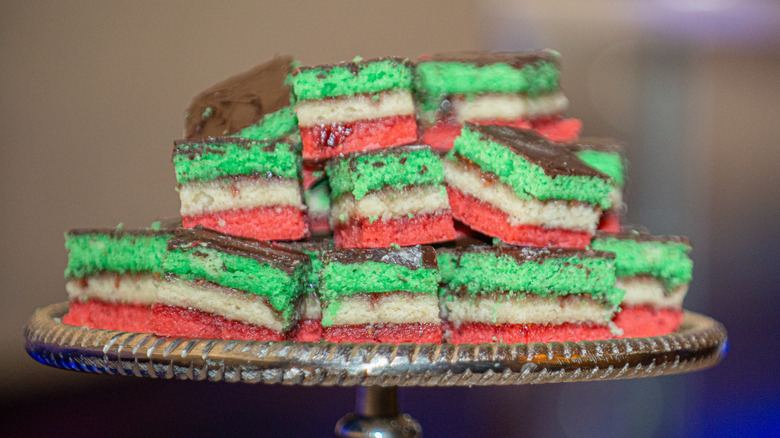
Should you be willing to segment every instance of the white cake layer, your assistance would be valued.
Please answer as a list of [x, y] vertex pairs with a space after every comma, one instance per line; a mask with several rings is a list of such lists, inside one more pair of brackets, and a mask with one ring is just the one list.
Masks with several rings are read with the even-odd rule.
[[316, 320], [320, 320], [322, 313], [321, 303], [318, 296], [314, 294], [307, 294], [301, 305], [301, 319]]
[[66, 282], [66, 290], [70, 300], [89, 298], [95, 298], [105, 302], [114, 303], [131, 303], [150, 306], [155, 302], [156, 292], [155, 280], [152, 274], [128, 274], [105, 273], [77, 279], [72, 279]]
[[299, 127], [311, 127], [325, 124], [354, 122], [366, 120], [371, 120], [389, 117], [414, 115], [414, 104], [410, 90], [398, 90], [373, 94], [363, 94], [316, 100], [309, 100], [298, 102], [295, 106]]
[[195, 182], [184, 184], [179, 187], [179, 194], [181, 202], [180, 215], [187, 216], [231, 210], [277, 206], [286, 206], [303, 207], [302, 194], [299, 181], [287, 178], [260, 178], [238, 177], [237, 178], [213, 180], [202, 182]]
[[436, 294], [399, 292], [384, 294], [359, 294], [341, 297], [336, 300], [323, 302], [323, 323], [333, 326], [384, 323], [402, 324], [409, 323], [440, 323], [438, 298]]
[[683, 301], [688, 289], [688, 284], [684, 284], [667, 293], [665, 288], [662, 282], [656, 278], [649, 276], [634, 276], [630, 277], [619, 277], [616, 281], [615, 286], [627, 292], [621, 304], [628, 305], [650, 305], [659, 308], [664, 308], [681, 309]]
[[509, 216], [508, 221], [510, 225], [528, 225], [541, 226], [552, 229], [564, 229], [594, 233], [598, 224], [602, 211], [597, 207], [587, 203], [561, 200], [541, 201], [534, 199], [525, 200], [518, 197], [512, 188], [495, 178], [485, 178], [479, 169], [447, 159], [443, 159], [446, 183], [450, 186], [459, 190], [465, 194], [491, 205]]
[[442, 307], [443, 317], [457, 326], [461, 323], [474, 322], [493, 324], [544, 324], [587, 323], [599, 325], [608, 325], [614, 315], [614, 307], [591, 298], [587, 295], [570, 295], [561, 297], [551, 296], [544, 297], [532, 294], [519, 294], [513, 295], [498, 293], [491, 294], [460, 296], [442, 296]]
[[[265, 298], [235, 290], [218, 286], [210, 283], [201, 283], [179, 279], [167, 279], [163, 278], [158, 285], [157, 302], [166, 305], [193, 309], [222, 316], [227, 319], [264, 327], [279, 332], [286, 330], [284, 321], [278, 313], [273, 309]], [[294, 320], [297, 321], [300, 310], [300, 302]]]
[[494, 119], [511, 120], [523, 118], [530, 118], [560, 114], [568, 108], [568, 100], [562, 92], [553, 94], [535, 97], [530, 97], [518, 94], [484, 94], [472, 97], [459, 96], [451, 99], [454, 117], [459, 124], [468, 121], [490, 120]]
[[621, 189], [617, 188], [610, 192], [608, 196], [610, 200], [610, 206], [611, 204], [610, 211], [616, 211], [622, 208], [623, 202], [623, 193]]
[[393, 189], [385, 189], [368, 193], [359, 200], [355, 200], [354, 196], [350, 193], [341, 196], [331, 205], [331, 216], [333, 224], [348, 222], [352, 217], [373, 218], [385, 221], [395, 218], [406, 217], [410, 214], [417, 215], [429, 215], [450, 210], [446, 188], [441, 185], [429, 185], [427, 186], [414, 186], [399, 190]]

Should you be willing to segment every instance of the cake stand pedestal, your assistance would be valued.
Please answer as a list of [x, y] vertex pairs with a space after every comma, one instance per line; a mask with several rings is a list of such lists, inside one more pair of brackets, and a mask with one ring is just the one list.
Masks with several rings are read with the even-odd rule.
[[723, 325], [704, 315], [686, 312], [682, 326], [676, 333], [664, 336], [603, 341], [519, 344], [349, 344], [237, 341], [206, 339], [166, 338], [148, 334], [91, 329], [63, 324], [61, 318], [68, 308], [67, 302], [42, 307], [34, 313], [25, 329], [26, 349], [33, 358], [46, 365], [85, 372], [135, 376], [147, 378], [329, 386], [358, 386], [357, 411], [344, 417], [337, 423], [336, 434], [343, 437], [412, 437], [421, 435], [420, 425], [409, 416], [399, 412], [397, 400], [397, 386], [468, 386], [529, 384], [624, 379], [683, 373], [711, 367], [721, 361], [727, 350], [727, 333]]

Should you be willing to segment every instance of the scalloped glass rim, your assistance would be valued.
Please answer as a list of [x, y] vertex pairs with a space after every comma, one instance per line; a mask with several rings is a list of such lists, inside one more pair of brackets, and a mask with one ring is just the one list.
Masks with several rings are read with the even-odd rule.
[[530, 384], [634, 378], [683, 373], [708, 368], [720, 362], [727, 352], [727, 333], [722, 324], [704, 315], [686, 311], [683, 325], [677, 333], [649, 338], [536, 344], [441, 344], [353, 344], [231, 341], [208, 339], [164, 338], [148, 334], [91, 329], [63, 324], [60, 318], [66, 312], [68, 303], [57, 303], [38, 309], [25, 328], [26, 350], [34, 359], [49, 366], [86, 372], [169, 379], [336, 386], [453, 386]]

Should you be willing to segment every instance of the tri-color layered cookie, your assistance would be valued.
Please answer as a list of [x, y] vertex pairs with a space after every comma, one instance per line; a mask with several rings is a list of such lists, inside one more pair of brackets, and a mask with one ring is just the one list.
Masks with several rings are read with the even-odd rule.
[[441, 325], [436, 291], [440, 278], [437, 268], [435, 251], [426, 245], [402, 248], [356, 249], [337, 249], [323, 253], [323, 269], [321, 273], [320, 294], [323, 305], [323, 339], [332, 342], [424, 343], [440, 343], [442, 339]]
[[322, 318], [321, 304], [319, 295], [320, 275], [323, 266], [321, 258], [323, 253], [334, 248], [333, 239], [326, 237], [319, 237], [295, 242], [279, 242], [281, 246], [302, 252], [310, 257], [312, 268], [308, 280], [308, 287], [300, 313], [300, 319], [286, 337], [290, 340], [301, 342], [315, 342], [321, 339], [323, 330], [321, 322]]
[[417, 139], [417, 128], [414, 105], [411, 91], [412, 83], [412, 64], [406, 60], [398, 58], [369, 59], [331, 65], [299, 68], [293, 74], [293, 89], [297, 101], [295, 107], [303, 143], [303, 158], [313, 160], [323, 160], [340, 154], [414, 143]]
[[625, 179], [626, 163], [623, 146], [615, 139], [587, 137], [566, 146], [584, 162], [599, 171], [612, 177], [615, 187], [610, 194], [611, 207], [602, 214], [598, 229], [607, 232], [620, 232], [622, 221], [626, 208], [623, 197], [625, 186]]
[[307, 211], [310, 222], [310, 230], [312, 236], [325, 236], [331, 234], [330, 217], [331, 208], [330, 199], [330, 188], [327, 179], [321, 179], [308, 189], [304, 187], [304, 201], [308, 211]]
[[172, 230], [162, 229], [158, 222], [149, 229], [138, 230], [110, 229], [76, 229], [65, 234], [65, 245], [69, 252], [65, 276], [67, 280], [66, 287], [70, 302], [69, 312], [63, 316], [63, 323], [102, 329], [136, 332], [149, 332], [149, 322], [156, 293], [155, 281], [161, 274], [161, 261], [166, 251], [166, 242], [172, 235]]
[[682, 303], [692, 277], [693, 262], [689, 256], [691, 249], [690, 241], [686, 237], [676, 236], [654, 236], [644, 232], [634, 230], [618, 233], [597, 233], [591, 245], [594, 250], [607, 251], [615, 254], [617, 280], [616, 286], [627, 291], [621, 305], [623, 310], [615, 317], [615, 322], [624, 332], [623, 337], [640, 337], [664, 335], [676, 331], [682, 323], [683, 315]]
[[257, 340], [283, 340], [286, 333], [299, 319], [304, 296], [307, 291], [311, 264], [309, 256], [300, 252], [262, 242], [223, 235], [213, 231], [196, 228], [177, 230], [174, 237], [168, 241], [167, 252], [162, 264], [164, 274], [158, 285], [156, 302], [153, 307], [152, 330], [160, 336]]
[[261, 240], [297, 240], [309, 235], [308, 220], [306, 216], [301, 190], [301, 168], [300, 143], [290, 137], [275, 140], [263, 141], [226, 137], [175, 141], [173, 156], [180, 200], [183, 226], [188, 228], [200, 226], [227, 234]]
[[461, 135], [455, 139], [454, 147], [443, 160], [448, 193], [453, 217], [475, 230], [510, 244], [524, 246], [586, 248], [598, 225], [602, 210], [611, 208], [610, 194], [615, 188], [611, 177], [587, 165], [568, 149], [548, 141], [533, 132], [504, 126], [475, 125], [467, 122], [462, 129]]
[[444, 171], [439, 157], [426, 146], [401, 146], [336, 158], [330, 161], [326, 168], [331, 190], [331, 221], [337, 248], [370, 248], [387, 247], [393, 244], [405, 246], [450, 240], [456, 237], [444, 182]]
[[222, 81], [198, 94], [193, 100], [185, 115], [185, 128], [184, 135], [186, 139], [229, 136], [254, 139], [272, 139], [280, 137], [297, 130], [297, 120], [291, 106], [291, 89], [288, 83], [288, 78], [296, 63], [291, 56], [279, 56], [250, 70]]
[[534, 51], [510, 53], [488, 52], [469, 52], [423, 56], [416, 67], [414, 83], [420, 121], [424, 131], [423, 142], [437, 149], [449, 150], [463, 123], [467, 121], [480, 124], [495, 124], [512, 126], [535, 130], [552, 141], [561, 142], [577, 139], [582, 123], [575, 119], [563, 119], [561, 115], [567, 108], [568, 102], [560, 87], [559, 53], [549, 50]]
[[446, 323], [445, 337], [448, 342], [459, 343], [501, 342], [506, 343], [556, 342], [607, 339], [614, 337], [612, 319], [623, 296], [623, 291], [614, 287], [615, 277], [614, 255], [597, 251], [522, 247], [503, 247], [471, 246], [438, 250], [438, 262], [442, 278], [441, 301], [442, 316]]

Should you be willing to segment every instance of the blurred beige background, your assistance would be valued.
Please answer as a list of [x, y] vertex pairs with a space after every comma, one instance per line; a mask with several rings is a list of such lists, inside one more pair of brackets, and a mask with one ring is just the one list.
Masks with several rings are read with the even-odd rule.
[[[422, 53], [478, 49], [517, 50], [550, 46], [563, 54], [563, 84], [571, 103], [569, 115], [583, 119], [586, 135], [614, 136], [628, 141], [630, 219], [657, 232], [692, 236], [696, 269], [686, 308], [710, 314], [726, 323], [732, 337], [732, 351], [726, 362], [713, 370], [671, 382], [657, 379], [611, 386], [603, 396], [627, 404], [614, 394], [649, 394], [661, 413], [641, 424], [649, 437], [663, 423], [675, 430], [690, 421], [681, 406], [705, 398], [706, 390], [726, 381], [746, 394], [765, 387], [772, 398], [780, 393], [777, 376], [764, 366], [733, 380], [736, 371], [749, 366], [739, 348], [755, 348], [780, 329], [780, 300], [778, 260], [780, 201], [776, 188], [780, 185], [780, 126], [777, 109], [780, 105], [780, 8], [771, 1], [573, 1], [440, 1], [409, 1], [135, 2], [4, 2], [0, 19], [0, 207], [0, 263], [4, 277], [0, 324], [0, 399], [4, 405], [34, 403], [61, 390], [81, 391], [127, 384], [127, 380], [55, 370], [35, 363], [24, 351], [23, 326], [36, 307], [65, 300], [63, 232], [78, 227], [144, 226], [157, 218], [175, 216], [179, 208], [170, 158], [173, 140], [181, 137], [184, 111], [193, 95], [222, 79], [248, 69], [279, 53], [290, 53], [307, 65], [383, 55], [416, 57]], [[585, 408], [578, 385], [556, 385], [545, 392], [555, 394], [558, 412]], [[653, 410], [639, 404], [636, 412]], [[584, 436], [584, 426], [571, 434]], [[693, 413], [707, 418], [705, 409]]]

